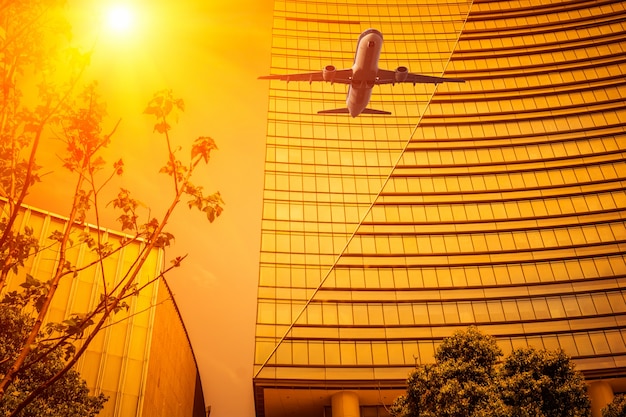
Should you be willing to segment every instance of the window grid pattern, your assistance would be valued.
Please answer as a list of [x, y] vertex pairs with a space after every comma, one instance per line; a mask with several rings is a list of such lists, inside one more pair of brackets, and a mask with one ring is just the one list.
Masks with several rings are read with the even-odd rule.
[[[506, 354], [516, 347], [562, 348], [575, 358], [579, 369], [596, 374], [626, 367], [626, 169], [626, 35], [626, 4], [616, 1], [589, 3], [532, 0], [528, 1], [474, 1], [464, 27], [462, 23], [470, 3], [421, 3], [417, 6], [370, 3], [363, 15], [346, 12], [352, 2], [338, 4], [276, 2], [285, 9], [276, 17], [275, 71], [306, 69], [300, 60], [300, 30], [314, 38], [335, 35], [346, 42], [320, 42], [319, 59], [342, 57], [350, 65], [354, 34], [347, 28], [379, 27], [385, 36], [381, 66], [394, 67], [396, 61], [409, 60], [413, 71], [462, 77], [468, 81], [461, 86], [441, 84], [432, 99], [415, 89], [376, 89], [371, 107], [393, 105], [394, 117], [349, 121], [325, 118], [321, 127], [310, 113], [342, 101], [329, 86], [287, 87], [271, 84], [266, 181], [287, 181], [296, 176], [296, 188], [266, 187], [265, 207], [274, 213], [303, 203], [303, 217], [264, 216], [255, 370], [256, 378], [328, 380], [403, 380], [416, 362], [430, 362], [441, 339], [472, 323], [496, 337]], [[347, 175], [355, 188], [328, 191], [319, 184], [345, 187]], [[335, 159], [315, 159], [318, 150]], [[420, 122], [413, 134], [410, 124]], [[409, 13], [392, 13], [406, 7]]]
[[[148, 363], [151, 356], [150, 345], [153, 340], [157, 300], [160, 282], [152, 280], [160, 273], [163, 262], [163, 250], [153, 250], [149, 255], [137, 278], [137, 285], [143, 290], [128, 301], [128, 309], [120, 311], [109, 321], [114, 324], [103, 327], [77, 363], [76, 368], [92, 392], [105, 394], [109, 399], [101, 414], [110, 417], [122, 410], [123, 415], [134, 416], [141, 414], [143, 398], [146, 394]], [[126, 272], [140, 253], [143, 243], [135, 241], [99, 262], [96, 253], [84, 242], [76, 243], [67, 249], [66, 258], [79, 272], [71, 279], [61, 279], [45, 319], [46, 323], [65, 321], [73, 314], [88, 312], [95, 309], [105, 291], [102, 282], [103, 277], [107, 277], [110, 285], [122, 281]], [[25, 278], [25, 273], [43, 280], [51, 279], [56, 271], [59, 254], [57, 245], [43, 245], [42, 249], [26, 260], [24, 267], [17, 274], [9, 273], [5, 291], [18, 291]], [[29, 226], [39, 242], [46, 242], [51, 234], [68, 228], [67, 219], [29, 207], [24, 207], [19, 213], [15, 224], [22, 230]], [[87, 233], [94, 239], [119, 247], [128, 236], [111, 231], [98, 231], [95, 227], [74, 225], [73, 237], [79, 233]], [[6, 201], [1, 199], [0, 210], [5, 214], [8, 210]], [[93, 267], [97, 263], [102, 269]], [[77, 348], [82, 340], [77, 340]]]
[[[363, 116], [348, 120], [344, 116], [316, 115], [317, 110], [344, 107], [346, 86], [325, 84], [286, 83], [271, 81], [269, 94], [264, 199], [259, 287], [256, 364], [261, 365], [318, 287], [366, 214], [400, 156], [420, 114], [424, 114], [435, 87], [431, 85], [404, 86], [382, 86], [374, 92], [370, 107], [392, 111], [392, 117]], [[390, 69], [407, 64], [412, 71], [434, 75], [442, 74], [467, 11], [467, 3], [451, 3], [435, 7], [434, 1], [418, 7], [402, 2], [369, 2], [367, 6], [354, 2], [276, 1], [275, 8], [271, 74], [319, 70], [330, 63], [341, 69], [352, 66], [357, 37], [365, 28], [374, 27], [382, 31], [385, 37], [380, 66]], [[414, 16], [409, 22], [405, 17], [410, 14]]]

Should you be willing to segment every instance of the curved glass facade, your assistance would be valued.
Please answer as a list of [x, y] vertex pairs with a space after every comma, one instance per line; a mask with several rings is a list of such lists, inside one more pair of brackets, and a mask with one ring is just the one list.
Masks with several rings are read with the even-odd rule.
[[[431, 362], [436, 345], [452, 332], [472, 324], [496, 338], [506, 354], [515, 347], [564, 348], [590, 380], [626, 376], [626, 115], [626, 4], [619, 1], [490, 1], [458, 2], [379, 0], [365, 4], [349, 1], [275, 1], [272, 74], [315, 71], [330, 63], [339, 68], [351, 67], [358, 34], [371, 26], [380, 30], [385, 38], [379, 66], [390, 69], [406, 64], [411, 72], [465, 78], [466, 84], [376, 86], [370, 107], [393, 112], [391, 116], [362, 115], [354, 119], [341, 115], [317, 115], [318, 110], [344, 106], [345, 86], [274, 81], [270, 83], [263, 223], [254, 375], [257, 415], [283, 416], [296, 409], [301, 416], [321, 416], [332, 390], [353, 389], [360, 393], [362, 413], [380, 413], [403, 390], [405, 378], [416, 363]], [[305, 397], [300, 387], [315, 393]]]

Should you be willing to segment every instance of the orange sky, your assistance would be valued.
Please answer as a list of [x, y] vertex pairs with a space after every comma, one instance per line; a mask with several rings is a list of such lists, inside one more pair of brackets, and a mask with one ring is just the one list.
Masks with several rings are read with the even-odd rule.
[[[224, 214], [211, 225], [201, 213], [181, 205], [168, 230], [176, 236], [176, 244], [166, 252], [168, 258], [188, 253], [186, 262], [168, 278], [191, 339], [200, 370], [207, 405], [212, 405], [212, 417], [246, 417], [254, 414], [251, 384], [259, 252], [268, 83], [255, 79], [269, 71], [273, 1], [251, 0], [126, 0], [140, 17], [134, 31], [114, 34], [103, 28], [97, 36], [102, 10], [111, 0], [69, 0], [74, 36], [73, 43], [87, 47], [96, 42], [95, 52], [84, 81], [97, 80], [108, 107], [108, 131], [118, 119], [122, 120], [108, 152], [108, 162], [123, 158], [126, 166], [124, 177], [118, 185], [133, 190], [135, 197], [151, 207], [157, 219], [171, 189], [167, 176], [156, 174], [165, 161], [164, 143], [152, 130], [153, 120], [141, 113], [154, 92], [168, 88], [185, 101], [186, 107], [173, 131], [174, 140], [186, 147], [198, 136], [212, 136], [218, 145], [207, 170], [195, 179], [196, 185], [203, 184], [206, 192], [220, 191], [226, 203]], [[34, 204], [62, 214], [68, 209], [63, 189], [49, 184], [63, 184], [61, 169], [51, 174], [33, 193]]]

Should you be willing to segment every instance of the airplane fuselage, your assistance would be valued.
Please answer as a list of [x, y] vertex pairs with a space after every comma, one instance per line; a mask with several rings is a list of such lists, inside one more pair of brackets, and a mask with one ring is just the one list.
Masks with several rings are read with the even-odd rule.
[[320, 71], [295, 74], [273, 75], [261, 76], [260, 79], [291, 81], [325, 82], [345, 84], [349, 85], [345, 108], [319, 110], [317, 114], [349, 114], [353, 117], [363, 114], [390, 115], [391, 112], [367, 107], [371, 97], [373, 86], [380, 85], [402, 83], [417, 83], [438, 84], [444, 82], [465, 82], [461, 79], [417, 74], [409, 72], [407, 66], [398, 66], [395, 70], [383, 69], [379, 68], [379, 58], [382, 50], [383, 36], [377, 29], [367, 29], [359, 36], [353, 65], [349, 68], [339, 69], [332, 65], [327, 65]]
[[378, 63], [382, 47], [383, 39], [382, 35], [378, 30], [372, 29], [368, 29], [359, 36], [354, 62], [352, 69], [352, 80], [347, 93], [346, 103], [349, 113], [353, 117], [358, 116], [366, 107], [369, 103], [378, 72]]

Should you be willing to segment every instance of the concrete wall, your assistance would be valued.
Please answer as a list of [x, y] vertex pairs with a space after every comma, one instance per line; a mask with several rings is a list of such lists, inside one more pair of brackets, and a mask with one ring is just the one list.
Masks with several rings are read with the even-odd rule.
[[151, 417], [204, 417], [204, 402], [200, 380], [194, 356], [177, 308], [166, 283], [162, 281], [159, 293], [150, 352], [145, 394], [143, 403], [142, 416]]

